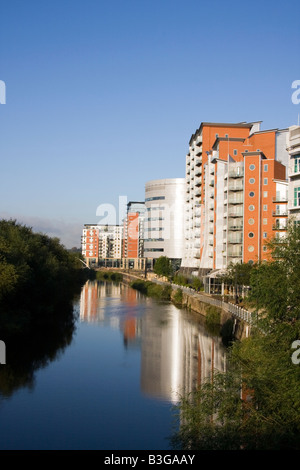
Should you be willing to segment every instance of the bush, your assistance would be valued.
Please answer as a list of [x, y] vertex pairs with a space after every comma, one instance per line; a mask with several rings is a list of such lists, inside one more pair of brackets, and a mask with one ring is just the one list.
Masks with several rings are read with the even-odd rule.
[[183, 293], [181, 289], [179, 288], [178, 288], [175, 293], [173, 297], [173, 300], [175, 304], [182, 305], [183, 299]]

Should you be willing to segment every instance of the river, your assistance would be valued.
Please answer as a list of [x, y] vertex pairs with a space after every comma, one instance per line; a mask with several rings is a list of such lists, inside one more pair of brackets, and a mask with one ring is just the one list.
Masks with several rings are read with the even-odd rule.
[[48, 354], [47, 359], [33, 361], [24, 373], [21, 366], [9, 369], [9, 351], [7, 351], [7, 365], [0, 365], [0, 449], [67, 450], [170, 450], [169, 439], [174, 429], [174, 407], [179, 401], [181, 394], [189, 392], [206, 378], [210, 378], [215, 370], [225, 371], [226, 365], [226, 352], [219, 337], [208, 332], [202, 317], [167, 302], [161, 302], [146, 297], [123, 283], [88, 281], [82, 289], [80, 297], [73, 303], [76, 320], [73, 329], [67, 332], [56, 350]]

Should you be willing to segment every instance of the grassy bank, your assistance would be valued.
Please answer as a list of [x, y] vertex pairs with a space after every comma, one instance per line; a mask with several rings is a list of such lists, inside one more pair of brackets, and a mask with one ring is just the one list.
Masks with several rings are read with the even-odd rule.
[[170, 301], [171, 299], [172, 287], [168, 285], [164, 286], [151, 282], [152, 281], [135, 280], [130, 283], [130, 287], [134, 288], [135, 289], [148, 296], [153, 297], [157, 299]]
[[121, 273], [108, 271], [96, 271], [95, 274], [95, 279], [98, 280], [105, 280], [119, 282], [123, 280], [123, 276]]

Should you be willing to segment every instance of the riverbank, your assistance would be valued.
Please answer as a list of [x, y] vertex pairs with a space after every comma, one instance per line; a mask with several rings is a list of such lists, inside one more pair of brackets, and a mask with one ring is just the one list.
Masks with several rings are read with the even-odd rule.
[[148, 273], [146, 280], [144, 275], [132, 273], [106, 269], [97, 271], [99, 276], [108, 278], [110, 275], [117, 274], [122, 275], [122, 282], [139, 290], [143, 293], [164, 300], [170, 300], [177, 306], [186, 308], [205, 317], [208, 323], [219, 323], [221, 330], [225, 331], [227, 336], [231, 336], [236, 339], [240, 340], [249, 336], [251, 331], [251, 313], [236, 305], [214, 298], [210, 295], [203, 292], [197, 292], [191, 288], [178, 285], [170, 282], [166, 279], [162, 278], [158, 278], [152, 273]]

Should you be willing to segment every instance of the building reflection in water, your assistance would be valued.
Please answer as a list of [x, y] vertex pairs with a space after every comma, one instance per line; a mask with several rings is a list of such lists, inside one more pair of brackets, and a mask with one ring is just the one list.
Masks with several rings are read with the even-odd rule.
[[206, 379], [212, 379], [215, 371], [226, 371], [226, 350], [222, 344], [221, 339], [208, 333], [197, 315], [193, 315], [184, 309], [179, 309], [172, 304], [160, 303], [143, 296], [137, 291], [123, 284], [117, 284], [110, 282], [89, 282], [82, 288], [80, 307], [80, 321], [95, 322], [102, 322], [122, 331], [125, 348], [141, 348], [141, 367], [140, 376], [142, 392], [151, 397], [175, 403], [180, 400], [180, 395], [191, 392]]

